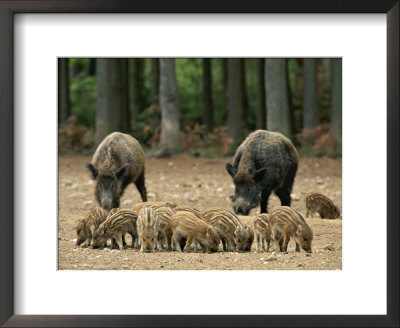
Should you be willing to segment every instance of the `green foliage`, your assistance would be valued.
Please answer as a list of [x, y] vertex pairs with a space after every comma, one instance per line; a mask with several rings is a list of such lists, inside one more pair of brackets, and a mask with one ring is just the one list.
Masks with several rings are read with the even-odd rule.
[[95, 122], [96, 100], [97, 93], [96, 89], [97, 85], [97, 81], [95, 76], [89, 74], [90, 59], [86, 58], [72, 58], [70, 61], [70, 90], [71, 112], [74, 115], [78, 117], [80, 124], [89, 127], [93, 127]]
[[202, 123], [202, 60], [197, 58], [181, 58], [175, 60], [177, 81], [179, 90], [181, 109], [181, 120], [184, 126], [190, 122]]

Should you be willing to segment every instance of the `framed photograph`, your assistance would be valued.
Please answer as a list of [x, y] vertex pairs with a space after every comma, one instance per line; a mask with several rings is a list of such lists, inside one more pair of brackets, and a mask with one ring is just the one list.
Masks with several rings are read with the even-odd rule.
[[[127, 1], [0, 1], [0, 140], [2, 152], [0, 159], [0, 199], [2, 211], [0, 223], [0, 323], [6, 327], [53, 326], [230, 326], [398, 326], [399, 290], [398, 286], [399, 108], [398, 96], [399, 68], [399, 1], [355, 1], [339, 4], [329, 1], [225, 2]], [[207, 70], [207, 59], [211, 58], [213, 75], [223, 75], [223, 58], [246, 58], [247, 79], [256, 85], [258, 70], [272, 76], [279, 60], [290, 69], [286, 83], [296, 84], [296, 69], [306, 64], [303, 58], [318, 58], [320, 72], [330, 65], [329, 78], [340, 71], [343, 112], [343, 143], [338, 160], [309, 160], [300, 153], [300, 169], [294, 188], [288, 196], [300, 212], [309, 212], [303, 201], [312, 179], [315, 189], [327, 193], [338, 207], [335, 223], [328, 230], [321, 210], [318, 219], [306, 218], [315, 231], [313, 248], [301, 244], [302, 251], [295, 254], [295, 244], [289, 244], [288, 255], [261, 253], [254, 243], [250, 253], [220, 252], [212, 255], [193, 252], [180, 254], [163, 250], [146, 254], [122, 245], [123, 240], [116, 236], [104, 250], [82, 248], [76, 220], [98, 204], [107, 210], [115, 207], [130, 208], [141, 200], [176, 202], [190, 208], [231, 207], [243, 220], [244, 227], [255, 227], [249, 212], [253, 206], [239, 200], [235, 167], [227, 164], [233, 157], [212, 156], [199, 140], [200, 128], [189, 124], [181, 129], [180, 144], [192, 151], [191, 144], [199, 145], [191, 158], [165, 157], [164, 148], [158, 148], [160, 159], [146, 158], [146, 189], [139, 176], [121, 199], [109, 201], [94, 187], [99, 185], [99, 161], [91, 160], [96, 147], [105, 136], [90, 130], [93, 114], [85, 105], [98, 101], [92, 92], [91, 71], [95, 65], [98, 84], [118, 82], [126, 77], [109, 74], [114, 69], [129, 73], [142, 58], [143, 69], [150, 75], [152, 60], [158, 58], [165, 73], [174, 57], [177, 72]], [[70, 131], [76, 126], [74, 119], [60, 121], [63, 66], [66, 62], [75, 87], [73, 105], [89, 128], [77, 131], [89, 141], [86, 155], [78, 158], [64, 154], [86, 145], [70, 138]], [[159, 122], [149, 124], [152, 110], [145, 111], [147, 126], [137, 124], [138, 131], [157, 131]], [[196, 115], [196, 103], [183, 100], [181, 106], [185, 116]], [[285, 193], [275, 190], [276, 196], [270, 196], [270, 208], [285, 202]], [[217, 82], [211, 92], [223, 109], [223, 89]], [[139, 140], [151, 149], [163, 136]], [[227, 140], [224, 131], [208, 133], [210, 139]], [[115, 170], [117, 180], [124, 176], [128, 166]], [[255, 107], [257, 92], [249, 92], [250, 104]], [[326, 88], [323, 76], [318, 84], [320, 94]], [[276, 82], [265, 82], [267, 92]], [[253, 110], [254, 129], [259, 118]], [[150, 99], [151, 87], [142, 90]], [[260, 68], [257, 58], [267, 59]], [[255, 171], [253, 180], [265, 172]], [[234, 141], [233, 128], [227, 135]], [[231, 69], [240, 62], [230, 61]], [[199, 243], [196, 247], [213, 250]], [[226, 144], [218, 147], [219, 156]], [[304, 132], [296, 135], [304, 141]], [[80, 79], [82, 71], [88, 79]]]

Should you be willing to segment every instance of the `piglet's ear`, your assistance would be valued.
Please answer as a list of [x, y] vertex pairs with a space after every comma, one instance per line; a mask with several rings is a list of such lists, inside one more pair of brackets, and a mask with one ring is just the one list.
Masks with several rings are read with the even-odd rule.
[[266, 168], [263, 168], [258, 170], [254, 173], [253, 177], [255, 182], [263, 180], [265, 174]]
[[212, 232], [211, 227], [208, 227], [206, 235], [208, 236], [212, 236]]
[[94, 165], [90, 163], [88, 163], [87, 166], [87, 168], [91, 171], [92, 175], [92, 178], [95, 180], [96, 179], [98, 175], [98, 171]]
[[296, 235], [301, 235], [302, 231], [302, 226], [300, 225], [297, 226]]
[[115, 173], [117, 178], [120, 179], [126, 174], [128, 166], [130, 165], [127, 164], [125, 165], [124, 165], [118, 169]]
[[85, 228], [85, 222], [82, 218], [81, 223], [81, 227], [84, 228]]
[[226, 164], [226, 169], [229, 174], [230, 175], [232, 176], [230, 177], [234, 177], [237, 171], [232, 165], [233, 164], [227, 163]]

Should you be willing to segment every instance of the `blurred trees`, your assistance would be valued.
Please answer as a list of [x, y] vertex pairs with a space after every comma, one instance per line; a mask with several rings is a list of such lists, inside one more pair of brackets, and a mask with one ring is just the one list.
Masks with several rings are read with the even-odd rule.
[[243, 132], [242, 120], [242, 95], [241, 86], [240, 63], [240, 59], [236, 58], [227, 59], [228, 63], [228, 79], [227, 83], [228, 95], [228, 135], [232, 140], [232, 149], [235, 149], [242, 141], [244, 136], [242, 132]]
[[[180, 146], [185, 150], [195, 147], [215, 147], [214, 143], [218, 144], [219, 155], [223, 149], [235, 150], [248, 133], [260, 127], [281, 132], [292, 139], [302, 155], [341, 154], [341, 59], [261, 58], [182, 58], [166, 61], [156, 58], [109, 59], [71, 58], [59, 61], [59, 123], [64, 122], [68, 116], [74, 115], [79, 123], [87, 128], [87, 134], [94, 130], [96, 146], [108, 133], [116, 130], [130, 133], [146, 147], [171, 147], [171, 153], [179, 152]], [[163, 75], [160, 68], [163, 64], [165, 69]], [[169, 137], [173, 130], [173, 137]]]
[[288, 88], [286, 74], [286, 59], [275, 58], [273, 59], [266, 59], [265, 66], [265, 76], [267, 113], [267, 129], [271, 131], [276, 131], [282, 133], [289, 138], [292, 136], [291, 131], [290, 116], [289, 107]]
[[266, 129], [266, 107], [265, 78], [265, 59], [257, 59], [257, 100], [256, 129]]
[[59, 110], [58, 121], [60, 123], [64, 122], [71, 115], [70, 100], [70, 92], [69, 69], [69, 58], [59, 58], [58, 61], [58, 106]]
[[115, 131], [128, 132], [129, 124], [129, 115], [127, 83], [127, 59], [108, 59], [97, 59], [97, 92], [96, 115], [95, 138], [96, 146], [110, 133]]
[[138, 58], [134, 58], [132, 59], [128, 59], [129, 71], [129, 81], [128, 85], [129, 91], [129, 110], [131, 119], [135, 121], [143, 108], [143, 101], [142, 97], [141, 90], [143, 86], [141, 73], [142, 59]]
[[342, 134], [342, 58], [332, 58], [331, 61], [331, 122], [332, 130], [335, 140], [335, 152], [341, 154]]
[[304, 95], [303, 108], [304, 106], [303, 115], [303, 129], [312, 129], [316, 126], [318, 121], [317, 112], [318, 107], [317, 100], [317, 64], [315, 58], [305, 58], [304, 61]]
[[214, 118], [213, 112], [212, 93], [212, 87], [211, 64], [211, 59], [205, 57], [203, 60], [203, 122], [205, 126], [205, 130], [208, 132], [212, 132], [213, 128]]
[[162, 151], [162, 155], [176, 154], [181, 150], [179, 137], [180, 125], [180, 102], [177, 82], [175, 68], [175, 60], [170, 58], [160, 59], [160, 94], [161, 116], [161, 137], [159, 145]]

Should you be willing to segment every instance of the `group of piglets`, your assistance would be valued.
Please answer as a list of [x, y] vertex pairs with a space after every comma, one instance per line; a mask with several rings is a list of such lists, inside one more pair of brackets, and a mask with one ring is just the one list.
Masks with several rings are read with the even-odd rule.
[[265, 250], [265, 242], [269, 251], [270, 241], [274, 242], [275, 251], [286, 251], [289, 240], [293, 238], [296, 244], [296, 252], [302, 249], [311, 253], [312, 231], [300, 213], [290, 207], [282, 206], [276, 207], [271, 214], [260, 214], [253, 218], [254, 230], [248, 226], [235, 214], [227, 210], [219, 208], [211, 208], [201, 211], [192, 207], [180, 206], [171, 202], [143, 202], [137, 204], [131, 209], [113, 209], [109, 212], [99, 208], [91, 210], [84, 219], [80, 221], [77, 227], [77, 245], [90, 246], [94, 248], [105, 248], [109, 239], [111, 248], [123, 249], [126, 245], [125, 238], [126, 233], [131, 236], [131, 248], [139, 248], [143, 252], [152, 252], [158, 250], [191, 251], [218, 252], [222, 243], [222, 250], [232, 252], [243, 252], [250, 251], [255, 235], [257, 239], [256, 249], [259, 250], [259, 244]]

